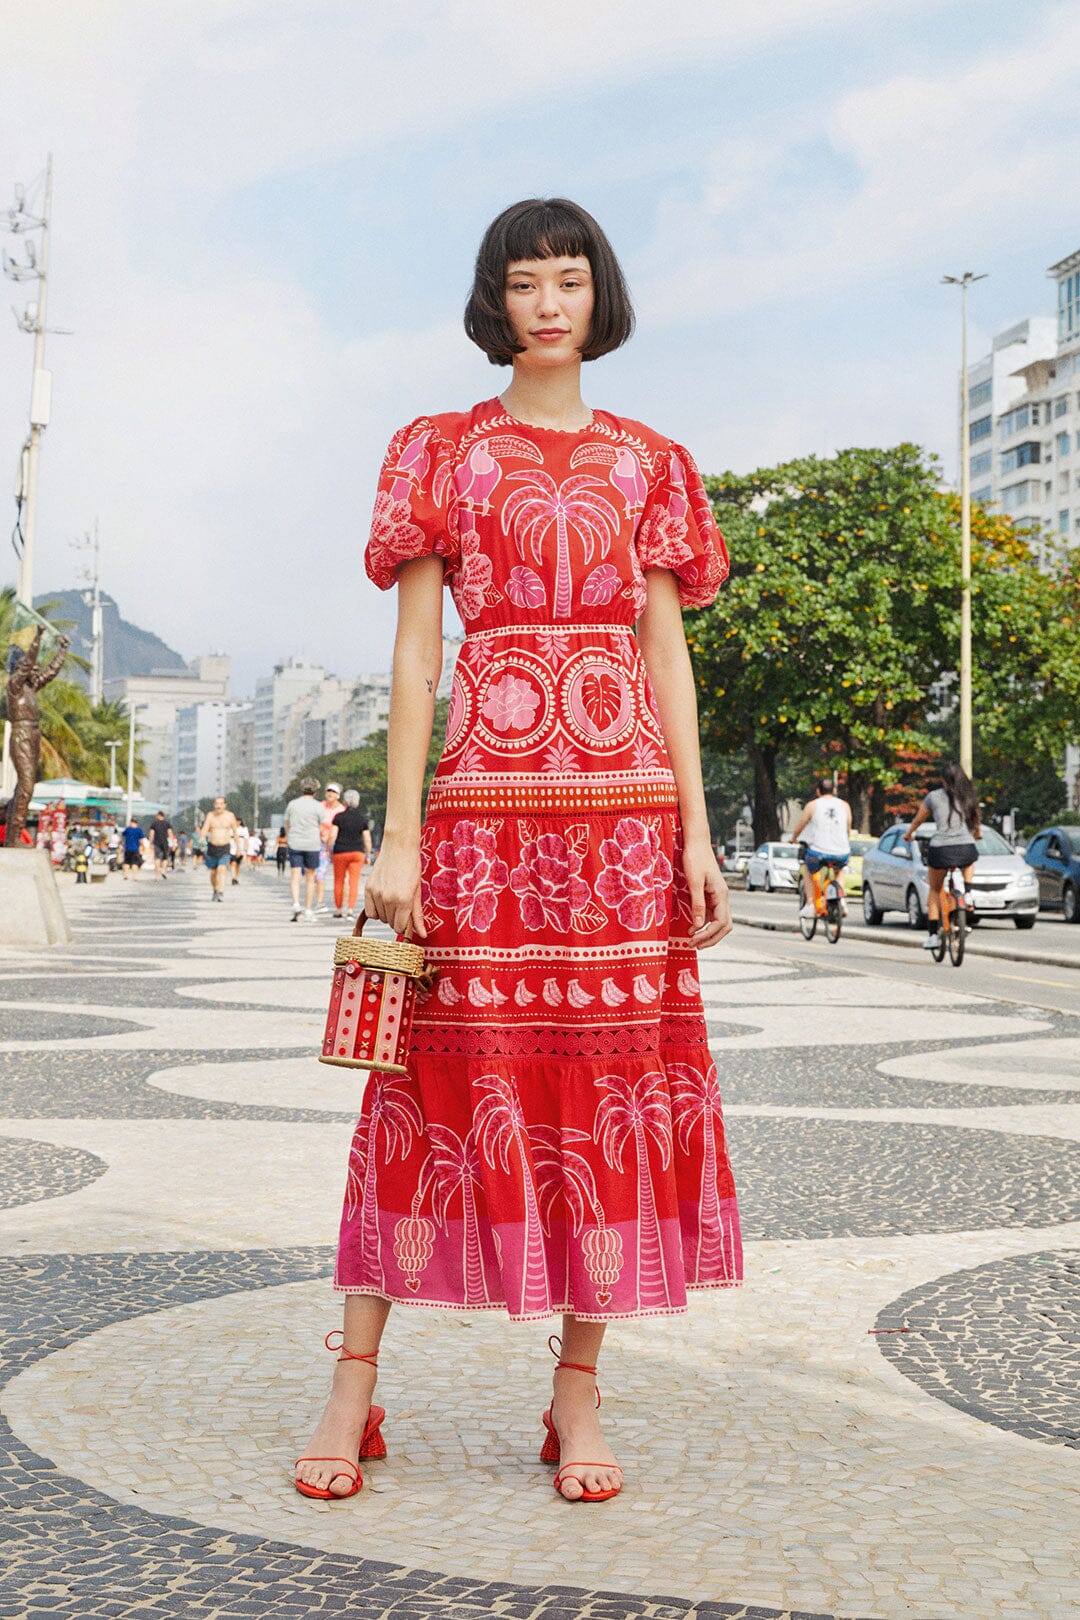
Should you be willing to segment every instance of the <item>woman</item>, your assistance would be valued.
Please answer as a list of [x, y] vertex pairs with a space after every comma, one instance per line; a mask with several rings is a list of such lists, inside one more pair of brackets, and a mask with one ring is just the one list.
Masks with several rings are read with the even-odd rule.
[[[399, 588], [388, 748], [388, 797], [381, 848], [366, 889], [365, 914], [418, 937], [439, 977], [415, 1015], [408, 1077], [373, 1073], [352, 1146], [335, 1284], [346, 1296], [342, 1347], [330, 1399], [296, 1479], [302, 1493], [348, 1497], [361, 1487], [358, 1455], [381, 1455], [383, 1408], [371, 1405], [378, 1347], [392, 1300], [455, 1308], [504, 1308], [515, 1321], [564, 1317], [542, 1459], [561, 1462], [554, 1485], [567, 1500], [599, 1501], [618, 1493], [623, 1475], [598, 1426], [595, 1371], [607, 1320], [683, 1311], [688, 1287], [731, 1286], [742, 1274], [734, 1190], [697, 979], [695, 951], [731, 931], [727, 895], [711, 846], [702, 785], [694, 686], [679, 607], [708, 605], [727, 573], [726, 554], [693, 460], [654, 430], [584, 404], [580, 365], [625, 343], [634, 322], [621, 270], [599, 225], [573, 202], [520, 202], [492, 222], [479, 251], [465, 331], [512, 379], [502, 395], [463, 413], [420, 418], [394, 435], [382, 472], [365, 565], [376, 585]], [[445, 744], [421, 823], [421, 794], [441, 665], [441, 591], [446, 577], [467, 633], [454, 675]]]
[[350, 918], [355, 914], [361, 874], [371, 851], [371, 836], [367, 821], [359, 809], [359, 793], [350, 788], [344, 792], [344, 809], [337, 814], [329, 829], [329, 847], [333, 866], [334, 888], [334, 915], [340, 917], [346, 904], [347, 888], [347, 908]]
[[965, 888], [964, 905], [970, 909], [973, 903], [971, 888], [973, 866], [978, 854], [976, 843], [981, 833], [978, 800], [974, 786], [958, 764], [947, 762], [941, 767], [940, 778], [927, 794], [903, 838], [910, 844], [926, 820], [933, 821], [934, 830], [928, 841], [926, 853], [929, 885], [928, 908], [928, 935], [922, 947], [929, 950], [934, 948], [940, 925], [942, 891], [946, 874], [952, 868], [962, 868]]

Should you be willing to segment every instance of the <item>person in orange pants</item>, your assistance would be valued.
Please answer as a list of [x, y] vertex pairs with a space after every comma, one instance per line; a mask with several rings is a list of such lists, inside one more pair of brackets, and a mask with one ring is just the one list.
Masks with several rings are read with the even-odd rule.
[[371, 851], [371, 836], [367, 821], [359, 808], [359, 794], [350, 788], [343, 796], [344, 809], [337, 814], [330, 827], [328, 838], [332, 859], [334, 883], [334, 916], [342, 916], [347, 891], [347, 910], [350, 917], [354, 917], [357, 907], [361, 874]]

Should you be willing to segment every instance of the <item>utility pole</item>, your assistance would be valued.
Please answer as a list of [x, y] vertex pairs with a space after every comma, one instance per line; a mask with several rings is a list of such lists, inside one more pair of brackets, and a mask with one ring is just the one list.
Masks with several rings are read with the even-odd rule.
[[114, 791], [117, 787], [116, 774], [116, 751], [122, 744], [122, 740], [110, 740], [105, 743], [110, 752], [110, 789]]
[[135, 718], [135, 704], [129, 700], [129, 726], [127, 776], [127, 788], [126, 792], [127, 804], [126, 822], [130, 823], [132, 816], [134, 792], [134, 767], [136, 723]]
[[[33, 374], [30, 411], [30, 431], [20, 469], [20, 496], [23, 506], [22, 542], [17, 591], [20, 600], [32, 608], [39, 451], [42, 432], [48, 423], [50, 412], [51, 376], [44, 365], [47, 306], [49, 242], [52, 199], [53, 157], [49, 154], [47, 161], [43, 210], [39, 217], [29, 210], [25, 188], [17, 185], [15, 206], [8, 210], [9, 230], [24, 237], [25, 262], [18, 262], [6, 251], [3, 256], [4, 273], [15, 282], [38, 281], [37, 296], [17, 319], [20, 329], [34, 334]], [[31, 233], [41, 232], [40, 245], [36, 247]]]
[[970, 779], [973, 775], [971, 601], [970, 414], [967, 351], [967, 296], [969, 286], [987, 276], [967, 271], [961, 277], [943, 276], [942, 283], [961, 287], [961, 443], [960, 447], [961, 519], [961, 622], [960, 645], [960, 724], [959, 761], [961, 768]]
[[[52, 195], [52, 154], [47, 159], [43, 213], [38, 217], [29, 210], [25, 186], [15, 185], [15, 205], [7, 211], [10, 231], [25, 236], [23, 263], [4, 250], [2, 257], [3, 274], [17, 283], [38, 281], [38, 294], [15, 319], [21, 330], [34, 333], [34, 357], [30, 409], [30, 432], [20, 455], [15, 496], [21, 522], [15, 528], [21, 539], [16, 595], [29, 609], [33, 606], [33, 571], [40, 436], [50, 417], [51, 376], [44, 368], [49, 241]], [[14, 769], [9, 758], [10, 723], [5, 719], [0, 757], [0, 795], [9, 799], [14, 788]], [[31, 233], [41, 230], [40, 247], [36, 247]]]

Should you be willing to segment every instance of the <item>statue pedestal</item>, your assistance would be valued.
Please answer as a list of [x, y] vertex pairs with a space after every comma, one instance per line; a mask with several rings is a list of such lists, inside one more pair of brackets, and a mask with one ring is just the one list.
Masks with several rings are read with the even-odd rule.
[[39, 947], [71, 942], [72, 936], [48, 855], [44, 850], [24, 847], [0, 847], [0, 947]]

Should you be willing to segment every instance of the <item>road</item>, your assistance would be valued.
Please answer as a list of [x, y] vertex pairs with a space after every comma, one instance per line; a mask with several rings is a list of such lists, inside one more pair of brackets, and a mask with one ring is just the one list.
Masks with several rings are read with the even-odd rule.
[[908, 983], [940, 988], [951, 974], [968, 994], [1080, 1014], [1080, 925], [1069, 925], [1051, 914], [1041, 914], [1034, 931], [1019, 931], [1008, 921], [983, 920], [969, 935], [964, 964], [956, 971], [947, 960], [939, 965], [920, 950], [924, 933], [913, 931], [897, 913], [875, 928], [863, 924], [858, 897], [851, 899], [840, 942], [830, 946], [821, 932], [808, 944], [798, 932], [796, 899], [792, 893], [763, 894], [732, 890], [732, 915], [738, 923], [773, 934], [795, 962], [809, 952], [816, 963], [825, 952], [833, 963], [851, 971], [883, 971], [881, 964], [887, 963], [889, 975]]

